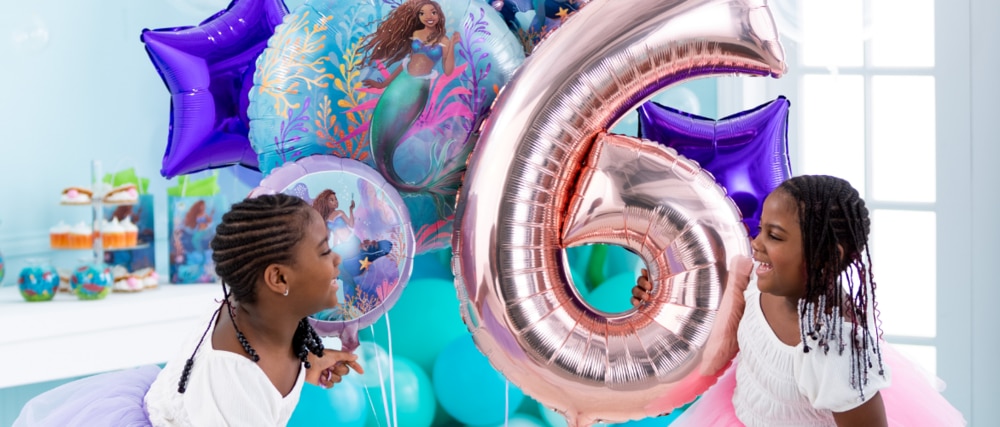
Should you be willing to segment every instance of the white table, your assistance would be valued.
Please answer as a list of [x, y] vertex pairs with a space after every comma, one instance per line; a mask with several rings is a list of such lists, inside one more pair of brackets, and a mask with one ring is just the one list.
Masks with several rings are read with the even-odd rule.
[[159, 288], [135, 293], [111, 293], [103, 300], [83, 301], [70, 294], [60, 293], [51, 301], [30, 303], [23, 300], [16, 287], [0, 288], [0, 388], [75, 377], [143, 365], [163, 363], [174, 357], [185, 339], [205, 327], [218, 300], [222, 299], [222, 287], [218, 284], [182, 285], [161, 284]]

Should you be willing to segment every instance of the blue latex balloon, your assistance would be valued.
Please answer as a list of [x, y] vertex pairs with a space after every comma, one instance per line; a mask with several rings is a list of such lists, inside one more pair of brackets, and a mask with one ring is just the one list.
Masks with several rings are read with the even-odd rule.
[[[366, 392], [371, 401], [366, 405], [366, 410], [370, 411], [374, 408], [375, 413], [370, 416], [365, 425], [369, 427], [385, 427], [393, 425], [412, 427], [429, 427], [434, 420], [436, 405], [434, 390], [428, 375], [414, 362], [405, 357], [393, 356], [393, 382], [390, 382], [387, 364], [382, 366], [384, 375], [381, 384], [367, 387]], [[364, 366], [366, 371], [365, 376], [377, 378], [377, 367], [371, 364]], [[396, 423], [388, 422], [385, 413], [386, 401], [391, 402], [388, 406], [389, 417], [395, 417]], [[393, 414], [391, 386], [395, 386], [395, 415]], [[386, 400], [382, 400], [384, 391]]]
[[304, 384], [299, 401], [289, 421], [288, 426], [293, 427], [309, 427], [317, 425], [333, 425], [343, 427], [363, 427], [367, 421], [369, 409], [364, 389], [356, 379], [348, 375], [339, 383], [329, 390], [310, 384]]
[[[424, 279], [411, 281], [389, 313], [394, 354], [406, 357], [414, 361], [424, 370], [431, 372], [439, 356], [446, 347], [457, 338], [468, 334], [468, 329], [462, 321], [458, 308], [459, 304], [453, 281], [445, 279]], [[374, 341], [384, 348], [388, 348], [388, 338], [384, 318], [374, 324], [374, 333], [361, 331], [361, 336], [374, 335]]]
[[[509, 393], [506, 397], [507, 380], [493, 368], [489, 361], [476, 347], [470, 335], [467, 334], [456, 339], [442, 351], [434, 365], [433, 377], [434, 391], [442, 407], [456, 420], [469, 425], [487, 425], [500, 423], [517, 409], [525, 395], [513, 384], [509, 384]], [[505, 406], [509, 412], [505, 413]]]
[[213, 168], [237, 164], [256, 169], [258, 160], [248, 140], [249, 120], [246, 115], [255, 62], [287, 9], [282, 0], [233, 0], [227, 8], [195, 26], [143, 30], [141, 39], [150, 58], [171, 95], [171, 114], [168, 140], [160, 174], [167, 178]]
[[767, 195], [791, 175], [790, 159], [788, 155], [787, 128], [789, 101], [782, 96], [777, 99], [752, 109], [718, 120], [702, 117], [650, 102], [645, 103], [639, 108], [640, 120], [639, 136], [675, 149], [682, 155], [697, 162], [714, 176], [740, 210], [751, 237], [757, 237], [762, 206]]

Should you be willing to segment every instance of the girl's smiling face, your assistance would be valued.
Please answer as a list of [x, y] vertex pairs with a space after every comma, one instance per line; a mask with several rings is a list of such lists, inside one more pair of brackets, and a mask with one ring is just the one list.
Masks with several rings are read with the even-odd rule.
[[760, 263], [756, 272], [758, 278], [758, 286], [761, 291], [778, 296], [799, 298], [805, 295], [807, 278], [797, 201], [785, 191], [778, 190], [771, 193], [764, 202], [761, 217], [761, 231], [753, 241], [754, 260]]

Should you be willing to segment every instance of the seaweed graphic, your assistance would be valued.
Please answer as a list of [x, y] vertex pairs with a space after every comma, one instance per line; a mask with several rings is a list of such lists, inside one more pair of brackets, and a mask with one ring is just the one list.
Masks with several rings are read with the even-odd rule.
[[274, 137], [274, 144], [280, 157], [282, 164], [286, 162], [291, 158], [293, 160], [301, 156], [301, 150], [291, 143], [297, 142], [304, 137], [301, 135], [290, 136], [292, 131], [297, 131], [307, 135], [308, 131], [306, 124], [309, 118], [305, 113], [308, 109], [310, 102], [310, 98], [306, 97], [303, 102], [303, 108], [299, 110], [289, 108], [286, 116], [289, 121], [282, 120], [280, 123], [280, 130], [278, 135]]
[[324, 51], [326, 35], [320, 34], [328, 29], [327, 25], [333, 16], [322, 17], [309, 28], [308, 10], [292, 21], [278, 26], [275, 35], [270, 39], [278, 41], [266, 51], [256, 74], [261, 75], [258, 93], [270, 95], [275, 99], [274, 108], [276, 114], [287, 119], [292, 109], [297, 109], [301, 106], [288, 99], [288, 95], [298, 95], [303, 84], [306, 90], [311, 90], [315, 87], [322, 88], [328, 87], [328, 80], [334, 78], [333, 74], [327, 73], [324, 63], [328, 61], [326, 56], [315, 57], [316, 53]]
[[469, 19], [465, 21], [463, 38], [460, 47], [459, 55], [466, 61], [468, 66], [469, 80], [472, 86], [471, 94], [461, 96], [472, 112], [477, 116], [483, 112], [486, 95], [486, 88], [480, 87], [483, 80], [487, 79], [493, 63], [487, 62], [485, 67], [480, 68], [479, 62], [489, 56], [488, 52], [483, 52], [482, 46], [486, 39], [491, 34], [488, 30], [488, 23], [485, 19], [485, 10], [480, 9], [478, 19], [473, 13], [469, 13]]

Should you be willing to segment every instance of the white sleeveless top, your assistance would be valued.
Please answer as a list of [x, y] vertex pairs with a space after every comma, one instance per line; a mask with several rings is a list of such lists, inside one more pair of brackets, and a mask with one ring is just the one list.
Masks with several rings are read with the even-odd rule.
[[[805, 354], [801, 343], [793, 347], [781, 342], [767, 323], [760, 306], [760, 292], [752, 282], [746, 292], [746, 308], [738, 329], [739, 353], [737, 357], [736, 380], [733, 402], [737, 417], [748, 427], [777, 427], [836, 426], [832, 414], [856, 408], [869, 399], [879, 390], [890, 386], [890, 373], [887, 365], [884, 377], [879, 375], [876, 354], [871, 353], [873, 367], [868, 370], [868, 382], [864, 388], [864, 399], [851, 384], [851, 354], [848, 346], [841, 355], [832, 345], [828, 354], [816, 348]], [[843, 330], [850, 335], [851, 323], [845, 323]]]
[[287, 396], [283, 397], [256, 363], [240, 354], [212, 349], [211, 338], [216, 322], [211, 326], [195, 357], [184, 394], [178, 393], [179, 380], [186, 361], [202, 336], [199, 331], [187, 345], [183, 346], [179, 355], [164, 367], [145, 396], [146, 408], [153, 426], [286, 426], [298, 402], [305, 378], [305, 368], [301, 367], [295, 384]]

